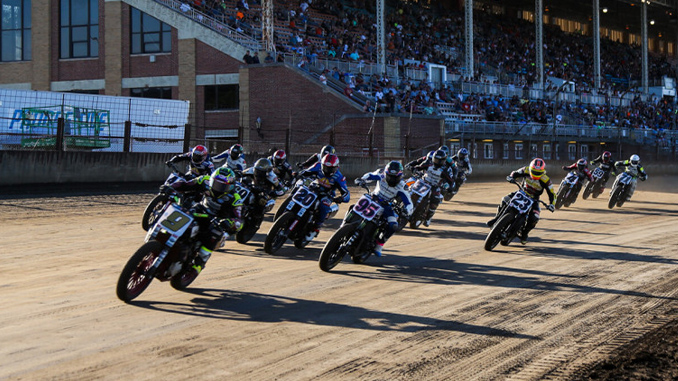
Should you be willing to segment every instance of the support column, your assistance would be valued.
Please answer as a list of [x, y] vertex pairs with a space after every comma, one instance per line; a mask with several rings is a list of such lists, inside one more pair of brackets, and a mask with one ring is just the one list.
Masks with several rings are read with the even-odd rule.
[[596, 90], [599, 91], [601, 84], [601, 68], [600, 45], [600, 9], [599, 0], [593, 0], [593, 31], [594, 63], [594, 85]]
[[178, 75], [179, 79], [178, 92], [178, 99], [190, 101], [188, 123], [192, 126], [191, 139], [199, 139], [203, 137], [197, 130], [196, 115], [196, 70], [195, 66], [196, 48], [196, 40], [193, 38], [182, 38], [182, 31], [179, 29], [178, 50]]
[[265, 51], [269, 53], [274, 57], [276, 50], [274, 40], [274, 27], [273, 4], [273, 0], [264, 0], [262, 3], [262, 45]]
[[122, 49], [122, 24], [118, 21], [122, 19], [122, 1], [108, 0], [104, 2], [104, 14], [105, 20], [113, 21], [106, 24], [104, 48], [105, 66], [104, 74], [105, 82], [105, 95], [118, 96], [122, 95], [122, 57], [121, 53]]
[[466, 69], [465, 76], [468, 79], [472, 79], [474, 76], [474, 59], [473, 36], [473, 0], [465, 0], [465, 65]]
[[536, 43], [535, 41], [536, 49], [536, 70], [535, 87], [543, 90], [544, 78], [543, 41], [543, 0], [535, 0], [535, 21]]
[[648, 69], [649, 71], [648, 58], [648, 30], [647, 11], [647, 7], [649, 2], [646, 0], [641, 0], [641, 29], [642, 51], [642, 83], [643, 93], [647, 94], [649, 90]]
[[51, 25], [52, 21], [50, 2], [49, 0], [33, 0], [30, 11], [34, 20], [41, 20], [41, 22], [33, 22], [31, 27], [32, 31], [32, 80], [29, 78], [21, 78], [18, 76], [11, 82], [32, 82], [32, 90], [47, 91], [51, 91], [51, 55], [52, 51], [51, 46]]
[[385, 5], [384, 0], [377, 0], [376, 19], [377, 17], [377, 64], [378, 68], [382, 73], [386, 72], [385, 44], [385, 19], [384, 21]]

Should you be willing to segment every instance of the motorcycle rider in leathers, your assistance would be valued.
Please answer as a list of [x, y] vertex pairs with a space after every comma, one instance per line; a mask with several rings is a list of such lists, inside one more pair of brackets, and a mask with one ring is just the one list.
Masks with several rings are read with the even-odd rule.
[[247, 168], [242, 174], [242, 181], [245, 183], [251, 183], [265, 192], [269, 197], [274, 198], [280, 197], [286, 192], [287, 188], [283, 186], [274, 172], [270, 159], [262, 158], [256, 161], [253, 167]]
[[[525, 191], [528, 195], [535, 200], [532, 205], [526, 224], [519, 238], [523, 245], [527, 243], [527, 239], [530, 231], [535, 227], [539, 220], [541, 211], [538, 200], [541, 195], [545, 190], [549, 198], [548, 210], [552, 212], [555, 210], [555, 193], [550, 178], [546, 175], [544, 159], [536, 158], [527, 167], [523, 167], [511, 173], [506, 179], [521, 180], [522, 178]], [[501, 203], [498, 207], [496, 216], [487, 222], [488, 226], [492, 227], [503, 212], [516, 192], [512, 192], [503, 198]]]
[[[639, 156], [637, 154], [633, 154], [628, 160], [618, 161], [614, 163], [615, 167], [619, 173], [624, 171], [628, 171], [629, 167], [637, 169], [638, 177], [641, 181], [645, 181], [648, 177], [644, 170], [643, 166], [641, 165]], [[632, 184], [627, 196], [627, 201], [630, 200], [632, 195], [634, 194], [637, 183], [634, 181]]]
[[276, 150], [274, 154], [268, 157], [268, 159], [272, 164], [272, 169], [278, 179], [283, 185], [287, 186], [291, 186], [293, 181], [296, 174], [291, 165], [287, 160], [287, 156], [284, 150]]
[[591, 165], [595, 165], [599, 164], [599, 168], [603, 171], [603, 175], [601, 181], [601, 192], [604, 191], [606, 185], [608, 181], [611, 174], [615, 176], [614, 160], [612, 160], [612, 153], [608, 151], [604, 151], [601, 155], [590, 161]]
[[241, 172], [247, 167], [247, 164], [243, 154], [244, 149], [241, 144], [236, 144], [227, 150], [213, 157], [213, 161], [217, 162], [226, 159], [226, 161], [223, 166], [232, 169], [238, 178], [241, 176]]
[[[306, 242], [310, 241], [318, 235], [319, 231], [331, 210], [331, 204], [333, 201], [338, 204], [350, 201], [350, 193], [346, 184], [346, 179], [342, 173], [338, 170], [339, 166], [339, 158], [334, 154], [326, 154], [321, 160], [311, 167], [301, 172], [299, 176], [306, 177], [316, 177], [312, 184], [317, 184], [321, 190], [318, 195], [321, 199], [320, 204], [316, 212], [316, 226], [310, 230], [309, 234], [305, 238]], [[336, 196], [335, 190], [339, 190], [341, 196]]]
[[185, 161], [189, 161], [189, 171], [185, 174], [190, 178], [205, 175], [209, 175], [213, 172], [215, 168], [208, 151], [206, 147], [202, 145], [197, 145], [190, 151], [182, 154], [176, 155], [166, 162], [165, 164], [169, 166], [171, 164]]
[[588, 168], [588, 163], [583, 157], [576, 162], [568, 166], [563, 166], [562, 169], [569, 172], [571, 171], [575, 173], [578, 177], [578, 181], [575, 189], [572, 190], [575, 192], [575, 196], [572, 200], [576, 201], [582, 186], [584, 180], [586, 177], [589, 181], [593, 181], [592, 173]]
[[442, 182], [447, 182], [449, 186], [453, 186], [454, 180], [451, 175], [450, 170], [446, 163], [447, 155], [443, 150], [436, 150], [430, 161], [427, 160], [420, 164], [413, 167], [413, 170], [418, 170], [423, 171], [424, 175], [421, 179], [431, 186], [431, 190], [429, 202], [429, 209], [427, 214], [424, 218], [424, 226], [429, 226], [436, 211], [442, 199], [441, 191], [440, 187]]
[[204, 268], [206, 263], [217, 246], [231, 235], [236, 233], [242, 228], [242, 201], [236, 190], [236, 176], [232, 170], [221, 166], [210, 175], [201, 176], [188, 181], [180, 180], [171, 185], [176, 191], [183, 192], [199, 191], [204, 194], [199, 207], [204, 211], [205, 217], [198, 217], [199, 235], [202, 245], [196, 258], [193, 267], [199, 274]]
[[398, 222], [398, 217], [391, 207], [390, 201], [398, 197], [401, 199], [407, 215], [411, 215], [413, 210], [413, 205], [409, 193], [405, 191], [405, 182], [403, 179], [403, 165], [398, 161], [391, 161], [382, 169], [367, 173], [355, 180], [356, 185], [363, 186], [367, 183], [376, 182], [376, 187], [370, 194], [377, 197], [372, 200], [376, 200], [384, 209], [383, 215], [387, 222], [387, 226], [382, 238], [377, 236], [377, 245], [374, 252], [376, 256], [381, 256], [383, 247], [386, 241], [395, 233]]
[[309, 169], [317, 163], [321, 161], [324, 156], [328, 154], [336, 154], [335, 148], [330, 145], [324, 145], [318, 154], [313, 154], [306, 160], [302, 163], [296, 163], [297, 167], [302, 170]]
[[[472, 173], [472, 168], [469, 157], [469, 151], [465, 148], [461, 148], [456, 155], [451, 157], [453, 163], [455, 164], [456, 172], [453, 177], [453, 178], [457, 179], [458, 178], [460, 182], [459, 187], [466, 181], [466, 177]], [[459, 190], [457, 186], [452, 193], [456, 194]]]

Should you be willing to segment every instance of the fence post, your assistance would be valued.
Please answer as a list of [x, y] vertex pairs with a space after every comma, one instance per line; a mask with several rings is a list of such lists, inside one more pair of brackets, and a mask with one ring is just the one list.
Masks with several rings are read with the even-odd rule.
[[285, 132], [285, 151], [287, 154], [288, 156], [290, 153], [290, 131], [288, 128]]
[[190, 149], [191, 129], [191, 124], [185, 124], [183, 150], [182, 152], [188, 152]]
[[131, 146], [131, 121], [128, 120], [124, 122], [124, 137], [123, 148], [123, 152], [130, 152]]
[[407, 162], [411, 161], [410, 160], [410, 135], [409, 133], [405, 135], [405, 157]]
[[60, 152], [65, 150], [64, 138], [65, 126], [65, 121], [63, 117], [59, 117], [57, 120], [57, 132], [56, 136], [55, 149]]
[[368, 135], [369, 143], [369, 157], [373, 157], [373, 138], [374, 134], [373, 131], [370, 131]]

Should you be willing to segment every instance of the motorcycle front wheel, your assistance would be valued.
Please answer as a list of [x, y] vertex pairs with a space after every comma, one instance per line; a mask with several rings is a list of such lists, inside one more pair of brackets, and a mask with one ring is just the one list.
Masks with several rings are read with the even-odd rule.
[[125, 302], [129, 302], [139, 296], [151, 283], [153, 276], [147, 273], [153, 264], [163, 248], [163, 244], [154, 240], [152, 240], [143, 245], [132, 255], [123, 269], [117, 282], [116, 293], [119, 299]]
[[507, 230], [511, 225], [516, 216], [513, 212], [509, 212], [501, 216], [499, 220], [495, 222], [485, 241], [484, 247], [486, 251], [492, 251], [501, 241], [505, 239], [505, 234]]
[[150, 227], [154, 225], [158, 218], [161, 210], [163, 209], [164, 205], [168, 200], [168, 196], [164, 194], [158, 194], [149, 202], [143, 214], [142, 221], [142, 228], [146, 231], [148, 231]]
[[354, 237], [357, 225], [353, 224], [347, 224], [338, 229], [327, 242], [323, 248], [319, 258], [319, 266], [322, 271], [328, 272], [338, 264], [343, 259], [346, 254], [351, 255], [355, 249], [354, 245], [359, 244], [359, 237]]
[[569, 184], [559, 188], [558, 193], [557, 191], [556, 199], [555, 208], [558, 209], [562, 208], [563, 204], [564, 204], [566, 195], [569, 188]]
[[258, 226], [257, 228], [255, 221], [249, 219], [245, 221], [245, 222], [241, 230], [236, 233], [236, 241], [241, 244], [245, 244], [246, 243], [253, 238], [258, 230]]
[[608, 203], [608, 208], [612, 210], [617, 203], [617, 201], [621, 195], [621, 191], [623, 190], [619, 186], [614, 189], [610, 195], [610, 197]]
[[592, 194], [595, 184], [594, 182], [588, 182], [583, 192], [582, 197], [585, 200]]
[[289, 232], [288, 229], [291, 222], [294, 219], [295, 215], [291, 213], [283, 213], [273, 224], [266, 237], [264, 244], [264, 251], [269, 254], [273, 254], [281, 248], [283, 244], [287, 241]]

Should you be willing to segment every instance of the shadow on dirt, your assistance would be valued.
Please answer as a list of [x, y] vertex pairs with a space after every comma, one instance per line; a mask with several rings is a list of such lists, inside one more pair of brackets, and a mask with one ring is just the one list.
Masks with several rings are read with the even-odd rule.
[[326, 326], [332, 326], [381, 331], [416, 332], [430, 330], [454, 331], [489, 336], [496, 336], [535, 340], [541, 338], [505, 330], [448, 320], [443, 320], [404, 314], [392, 313], [336, 303], [332, 303], [256, 293], [195, 288], [186, 291], [197, 296], [189, 303], [156, 302], [150, 301], [133, 301], [130, 305], [153, 310], [209, 318], [276, 323], [289, 322]]

